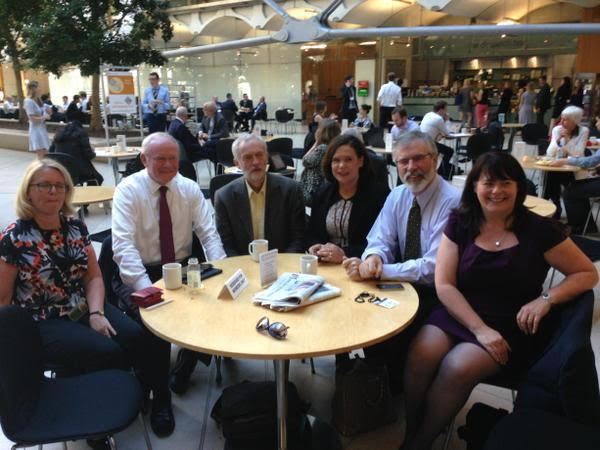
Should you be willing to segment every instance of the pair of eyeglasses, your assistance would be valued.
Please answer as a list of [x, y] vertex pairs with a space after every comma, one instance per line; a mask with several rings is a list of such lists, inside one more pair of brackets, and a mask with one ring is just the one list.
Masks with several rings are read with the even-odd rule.
[[428, 157], [433, 155], [430, 153], [426, 153], [424, 154], [419, 154], [409, 158], [403, 158], [396, 160], [396, 164], [399, 166], [405, 167], [409, 165], [410, 161], [411, 161], [416, 164], [417, 164], [423, 161]]
[[258, 321], [256, 325], [256, 329], [258, 332], [262, 332], [266, 331], [272, 337], [280, 340], [285, 339], [287, 335], [289, 327], [281, 322], [275, 322], [270, 324], [268, 317], [264, 316]]
[[45, 191], [49, 193], [51, 192], [53, 188], [59, 193], [63, 193], [67, 191], [67, 185], [63, 183], [51, 183], [41, 182], [43, 183], [32, 184], [29, 186], [34, 187], [39, 191]]
[[358, 303], [364, 303], [366, 302], [371, 303], [379, 301], [382, 299], [375, 295], [365, 291], [363, 291], [355, 297], [354, 301]]

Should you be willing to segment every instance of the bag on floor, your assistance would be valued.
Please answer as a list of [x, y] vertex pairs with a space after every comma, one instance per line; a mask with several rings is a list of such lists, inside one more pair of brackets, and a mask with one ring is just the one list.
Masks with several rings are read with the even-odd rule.
[[337, 430], [344, 436], [352, 436], [381, 427], [396, 421], [398, 416], [393, 403], [389, 385], [388, 372], [385, 364], [373, 362], [360, 358], [349, 360], [344, 364], [339, 366], [336, 372], [335, 389], [332, 405], [333, 411], [333, 423]]
[[[268, 450], [277, 448], [277, 416], [276, 385], [274, 381], [260, 382], [251, 382], [245, 381], [225, 388], [213, 407], [211, 417], [221, 426], [223, 435], [226, 440], [225, 449], [230, 450]], [[304, 444], [306, 440], [310, 441], [310, 426], [306, 414], [310, 405], [299, 397], [298, 392], [294, 384], [288, 382], [287, 393], [287, 429], [289, 448], [307, 448]]]
[[466, 424], [457, 429], [457, 433], [460, 438], [466, 442], [466, 450], [482, 450], [491, 431], [494, 427], [502, 418], [508, 414], [508, 411], [500, 408], [497, 408], [478, 402], [472, 406], [466, 416]]

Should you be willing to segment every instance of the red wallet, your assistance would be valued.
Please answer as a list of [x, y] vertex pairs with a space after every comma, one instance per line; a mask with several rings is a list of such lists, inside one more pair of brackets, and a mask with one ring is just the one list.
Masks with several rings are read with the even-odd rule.
[[133, 292], [130, 296], [131, 301], [138, 306], [144, 308], [151, 306], [162, 301], [162, 289], [152, 286]]

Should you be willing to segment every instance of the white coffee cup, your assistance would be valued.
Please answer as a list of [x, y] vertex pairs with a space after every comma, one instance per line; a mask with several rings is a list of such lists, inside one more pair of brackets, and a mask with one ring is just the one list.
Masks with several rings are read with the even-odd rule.
[[461, 133], [465, 134], [469, 133], [469, 128], [465, 127], [464, 127], [461, 129]]
[[302, 255], [300, 258], [300, 269], [301, 273], [305, 274], [309, 274], [316, 275], [317, 273], [318, 261], [318, 257], [314, 255]]
[[257, 239], [249, 243], [248, 247], [248, 251], [253, 260], [258, 262], [260, 254], [268, 251], [268, 240], [262, 239]]
[[171, 290], [178, 289], [182, 287], [182, 265], [179, 263], [167, 263], [162, 266], [162, 272], [165, 288]]
[[117, 145], [120, 150], [125, 151], [126, 149], [126, 135], [116, 135]]

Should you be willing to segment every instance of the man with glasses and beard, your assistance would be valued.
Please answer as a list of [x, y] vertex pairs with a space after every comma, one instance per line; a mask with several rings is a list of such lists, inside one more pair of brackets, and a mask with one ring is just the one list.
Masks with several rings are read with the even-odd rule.
[[394, 148], [393, 154], [400, 178], [404, 184], [397, 187], [390, 193], [377, 219], [367, 237], [368, 244], [361, 258], [347, 258], [343, 263], [349, 277], [354, 280], [395, 280], [411, 282], [419, 295], [419, 309], [413, 323], [399, 335], [381, 344], [365, 349], [366, 355], [385, 361], [390, 371], [390, 380], [400, 385], [403, 364], [408, 345], [433, 307], [438, 302], [434, 286], [435, 259], [448, 214], [459, 205], [460, 192], [436, 173], [438, 154], [436, 145], [428, 134], [418, 131], [411, 131], [400, 136]]

